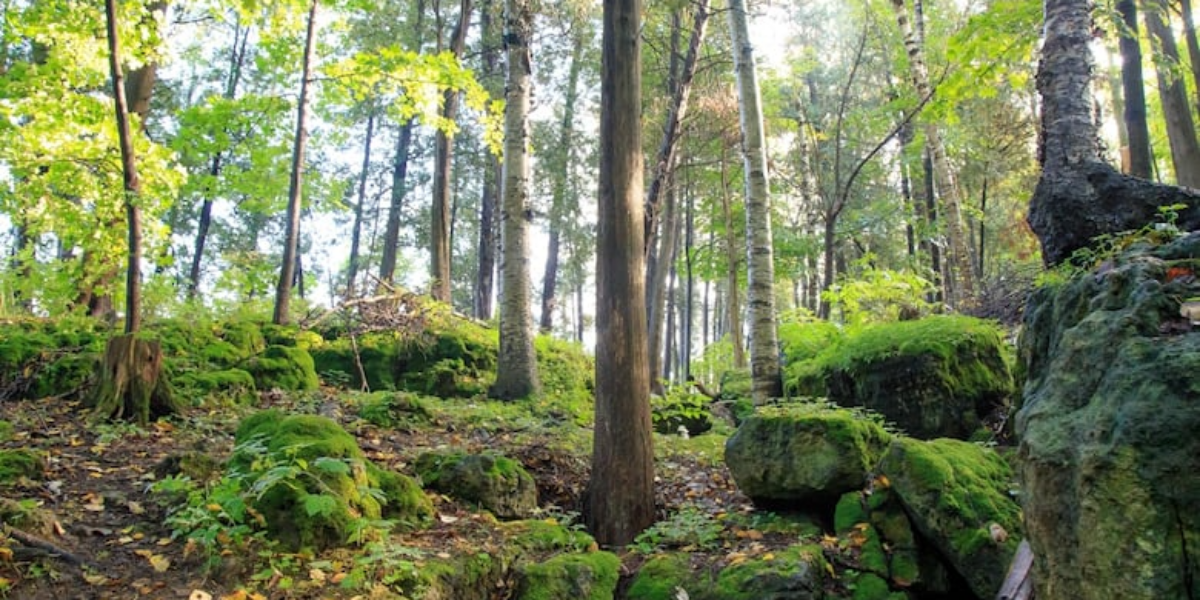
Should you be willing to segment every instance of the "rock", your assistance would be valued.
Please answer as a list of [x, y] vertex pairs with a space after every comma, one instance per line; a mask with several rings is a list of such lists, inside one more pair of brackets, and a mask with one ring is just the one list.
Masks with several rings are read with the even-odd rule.
[[[875, 324], [860, 330], [815, 359], [823, 367], [829, 400], [843, 406], [863, 407], [879, 413], [909, 435], [923, 439], [942, 437], [967, 438], [981, 426], [981, 418], [1005, 403], [1014, 392], [1013, 379], [1005, 357], [1005, 342], [999, 327], [992, 322], [959, 315], [936, 315], [919, 320]], [[791, 367], [788, 372], [804, 372], [798, 367]]]
[[1180, 314], [1181, 303], [1200, 297], [1196, 272], [1200, 265], [1200, 233], [1194, 233], [1154, 249], [1143, 243], [1105, 261], [1093, 272], [1075, 273], [1036, 290], [1027, 307], [1020, 352], [1027, 374], [1022, 406], [1016, 416], [1027, 534], [1036, 559], [1034, 577], [1038, 598], [1105, 599], [1200, 598], [1200, 511], [1200, 480], [1196, 476], [1200, 462], [1200, 332]]
[[377, 520], [384, 517], [406, 523], [415, 523], [432, 517], [432, 505], [418, 485], [404, 475], [383, 470], [366, 460], [354, 437], [329, 418], [312, 415], [286, 415], [274, 409], [253, 414], [242, 421], [235, 435], [235, 448], [227, 467], [227, 477], [241, 481], [244, 491], [250, 492], [248, 502], [263, 518], [269, 535], [291, 549], [326, 548], [343, 544], [360, 519]]
[[559, 554], [545, 561], [526, 564], [518, 568], [518, 582], [515, 600], [559, 600], [563, 599], [586, 600], [612, 600], [617, 585], [621, 563], [618, 557], [610, 552], [597, 551], [586, 553]]
[[765, 408], [744, 421], [727, 443], [725, 454], [727, 466], [742, 492], [759, 504], [795, 508], [800, 508], [809, 503], [835, 502], [843, 493], [862, 488], [870, 470], [882, 454], [890, 437], [878, 423], [849, 410], [828, 408], [822, 405], [797, 404]]
[[301, 391], [317, 389], [319, 382], [312, 357], [307, 350], [291, 346], [274, 345], [267, 347], [262, 355], [250, 361], [248, 369], [253, 376], [258, 390], [278, 389], [288, 391]]
[[[929, 542], [955, 571], [965, 579], [971, 590], [979, 598], [991, 598], [1000, 587], [1019, 542], [1021, 509], [1011, 494], [1014, 488], [1012, 469], [995, 451], [971, 443], [949, 439], [926, 441], [896, 437], [878, 467], [922, 539]], [[994, 523], [1013, 533], [1003, 542], [994, 541], [991, 532]]]
[[698, 573], [692, 571], [688, 554], [683, 552], [660, 554], [646, 561], [633, 579], [625, 597], [629, 600], [675, 600], [681, 591], [690, 598], [709, 600], [813, 600], [824, 598], [824, 578], [827, 567], [821, 547], [817, 545], [795, 545], [778, 552], [759, 555], [726, 567], [714, 577], [705, 570]]
[[426, 453], [418, 457], [415, 468], [427, 486], [456, 498], [476, 503], [503, 519], [514, 519], [530, 517], [537, 508], [537, 488], [534, 480], [521, 464], [509, 458], [496, 454]]

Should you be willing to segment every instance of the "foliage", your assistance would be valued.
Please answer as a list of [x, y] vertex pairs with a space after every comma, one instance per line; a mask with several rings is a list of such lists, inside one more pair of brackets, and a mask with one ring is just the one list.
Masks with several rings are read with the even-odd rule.
[[686, 433], [694, 436], [704, 433], [713, 427], [708, 405], [712, 399], [693, 391], [693, 386], [685, 384], [683, 385], [668, 385], [662, 395], [651, 396], [651, 414], [655, 431], [662, 434], [671, 434]]
[[380, 392], [362, 396], [359, 401], [359, 415], [363, 420], [381, 427], [408, 430], [420, 425], [428, 424], [433, 416], [422, 397], [406, 392]]
[[637, 536], [630, 549], [643, 554], [651, 554], [665, 549], [676, 548], [688, 551], [712, 550], [718, 547], [724, 526], [707, 511], [692, 505], [685, 505], [679, 509], [666, 520], [657, 522]]
[[842, 278], [837, 285], [822, 292], [822, 299], [830, 304], [833, 312], [839, 315], [846, 325], [855, 326], [871, 323], [895, 321], [933, 312], [934, 306], [926, 300], [935, 290], [931, 282], [912, 272], [881, 269], [868, 266], [874, 258], [869, 255], [862, 260], [867, 266], [854, 278]]

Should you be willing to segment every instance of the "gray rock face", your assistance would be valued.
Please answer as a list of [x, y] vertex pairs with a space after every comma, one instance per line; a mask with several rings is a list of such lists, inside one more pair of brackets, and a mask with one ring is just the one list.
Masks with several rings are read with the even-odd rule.
[[1200, 446], [1200, 331], [1179, 313], [1183, 303], [1200, 296], [1200, 234], [1193, 234], [1157, 249], [1135, 248], [1108, 261], [1096, 270], [1038, 290], [1029, 302], [1020, 352], [1028, 374], [1022, 404], [1016, 419], [1025, 496], [1023, 504], [1027, 531], [1035, 556], [1035, 582], [1039, 599], [1119, 599], [1200, 598]]
[[428, 487], [469, 502], [475, 502], [501, 519], [527, 518], [537, 509], [537, 491], [535, 482], [530, 474], [517, 462], [506, 457], [493, 454], [450, 454], [428, 453], [419, 457], [416, 463], [417, 470]]
[[745, 421], [727, 442], [725, 456], [727, 465], [739, 488], [756, 503], [801, 508], [812, 502], [834, 503], [843, 493], [860, 489], [865, 485], [867, 474], [885, 449], [890, 437], [877, 423], [846, 410], [837, 410], [811, 405], [796, 405], [762, 410]]

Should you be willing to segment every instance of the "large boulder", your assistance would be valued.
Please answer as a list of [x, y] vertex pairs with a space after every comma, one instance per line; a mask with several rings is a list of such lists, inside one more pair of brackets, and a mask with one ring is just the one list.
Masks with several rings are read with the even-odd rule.
[[862, 488], [870, 471], [882, 455], [890, 436], [878, 423], [857, 412], [811, 404], [798, 404], [764, 408], [743, 422], [726, 444], [725, 461], [740, 490], [760, 505], [799, 508], [812, 503], [834, 503], [843, 493]]
[[904, 508], [916, 531], [938, 551], [955, 571], [964, 578], [977, 598], [991, 598], [999, 590], [1020, 539], [1021, 511], [1015, 497], [1014, 475], [1008, 464], [993, 450], [971, 443], [950, 439], [926, 441], [896, 437], [879, 466], [880, 473]]
[[[994, 322], [957, 315], [937, 315], [918, 320], [876, 324], [857, 331], [816, 358], [823, 370], [829, 399], [842, 406], [867, 408], [879, 413], [910, 436], [925, 439], [948, 437], [966, 439], [981, 427], [981, 418], [1004, 404], [1014, 392], [1014, 382], [1007, 362], [1004, 336]], [[794, 366], [791, 370], [799, 374], [804, 370]]]
[[1155, 249], [1142, 244], [1106, 260], [1092, 272], [1078, 272], [1036, 290], [1027, 307], [1020, 352], [1027, 374], [1022, 407], [1016, 416], [1024, 491], [1023, 505], [1027, 532], [1034, 554], [1037, 595], [1046, 599], [1139, 599], [1200, 597], [1200, 493], [1200, 401], [1200, 332], [1183, 312], [1200, 296], [1196, 272], [1200, 264], [1200, 234], [1194, 233]]
[[824, 598], [825, 575], [829, 566], [819, 545], [794, 545], [778, 552], [765, 554], [728, 564], [714, 575], [705, 567], [698, 572], [693, 569], [688, 553], [680, 552], [659, 554], [645, 562], [630, 584], [625, 597], [631, 600], [672, 600], [682, 597], [711, 600], [816, 600]]

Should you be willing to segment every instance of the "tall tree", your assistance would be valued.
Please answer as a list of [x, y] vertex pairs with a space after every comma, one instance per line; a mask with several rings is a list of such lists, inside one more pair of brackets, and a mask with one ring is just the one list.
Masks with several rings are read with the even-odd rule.
[[[435, 134], [435, 163], [433, 187], [432, 221], [430, 237], [431, 251], [431, 294], [433, 298], [447, 303], [451, 301], [451, 233], [452, 226], [451, 209], [451, 163], [453, 156], [453, 133], [440, 127]], [[470, 22], [472, 0], [462, 0], [458, 22], [452, 33], [449, 51], [460, 61], [464, 52], [466, 37]], [[444, 122], [452, 122], [457, 116], [459, 100], [459, 90], [446, 90], [443, 95], [441, 116]]]
[[654, 472], [645, 315], [643, 240], [643, 164], [641, 140], [641, 56], [640, 22], [642, 10], [641, 0], [604, 0], [603, 11], [598, 229], [597, 234], [597, 333], [594, 444], [585, 515], [590, 531], [601, 545], [623, 547], [654, 521]]
[[1158, 89], [1164, 115], [1176, 180], [1179, 185], [1200, 189], [1200, 142], [1198, 142], [1191, 110], [1187, 97], [1184, 81], [1174, 69], [1181, 62], [1174, 34], [1169, 25], [1168, 6], [1166, 0], [1146, 0], [1144, 15], [1148, 32], [1155, 45]]
[[488, 395], [502, 399], [514, 399], [527, 397], [537, 392], [539, 385], [534, 345], [530, 283], [530, 262], [527, 229], [532, 213], [530, 206], [529, 116], [533, 84], [532, 69], [533, 15], [530, 0], [507, 0], [505, 10], [507, 65], [504, 150], [501, 271], [502, 277], [499, 332], [500, 346], [497, 361], [497, 377]]
[[749, 35], [745, 1], [730, 0], [728, 12], [737, 80], [743, 159], [745, 171], [748, 300], [750, 319], [750, 358], [754, 401], [760, 403], [782, 395], [774, 302], [774, 274], [768, 174], [761, 97]]
[[[499, 157], [490, 154], [486, 160], [479, 210], [479, 237], [477, 247], [478, 260], [474, 294], [473, 317], [487, 321], [492, 315], [492, 302], [496, 252], [497, 248], [495, 227], [496, 207], [502, 175], [502, 165]], [[485, 0], [481, 5], [481, 32], [483, 49], [482, 54], [484, 85], [495, 98], [501, 95], [499, 82], [504, 78], [498, 63], [503, 32], [495, 13], [498, 0]]]
[[312, 65], [314, 58], [315, 34], [318, 0], [311, 0], [308, 12], [300, 89], [289, 186], [284, 248], [274, 307], [273, 322], [277, 324], [286, 324], [289, 320], [290, 298], [297, 263], [305, 151], [307, 139], [307, 124]]
[[355, 293], [355, 286], [360, 260], [360, 249], [366, 199], [366, 187], [369, 173], [372, 142], [376, 117], [376, 109], [370, 105], [364, 140], [363, 149], [363, 156], [356, 195], [357, 199], [354, 206], [354, 220], [351, 236], [351, 244], [348, 267], [345, 297], [352, 298]]
[[[956, 303], [970, 298], [974, 292], [974, 274], [963, 214], [961, 192], [957, 180], [957, 176], [949, 160], [941, 131], [935, 122], [927, 120], [924, 126], [926, 141], [932, 157], [937, 192], [944, 208], [946, 232], [953, 268], [946, 271], [953, 277], [947, 283], [954, 296], [950, 299]], [[933, 88], [928, 71], [923, 40], [924, 36], [918, 33], [923, 27], [923, 19], [917, 22], [915, 32], [904, 0], [891, 0], [909, 59], [910, 76], [920, 97], [925, 98], [932, 96]]]
[[1139, 37], [1139, 27], [1135, 0], [1118, 0], [1116, 7], [1121, 19], [1119, 49], [1122, 60], [1121, 74], [1124, 110], [1123, 119], [1127, 133], [1129, 148], [1129, 174], [1144, 179], [1150, 179], [1152, 172], [1152, 164], [1150, 140], [1147, 122], [1141, 48]]
[[163, 361], [161, 346], [157, 341], [138, 339], [135, 334], [141, 329], [141, 297], [140, 264], [142, 249], [141, 213], [138, 200], [141, 190], [130, 122], [130, 109], [125, 95], [126, 89], [121, 64], [121, 53], [117, 21], [116, 0], [106, 0], [105, 9], [111, 78], [123, 179], [124, 203], [127, 225], [127, 250], [125, 335], [111, 337], [107, 344], [105, 355], [99, 367], [99, 383], [92, 401], [97, 414], [103, 418], [130, 418], [145, 426], [150, 418], [178, 412], [179, 408], [171, 397], [162, 371]]

